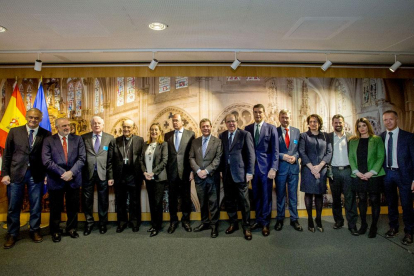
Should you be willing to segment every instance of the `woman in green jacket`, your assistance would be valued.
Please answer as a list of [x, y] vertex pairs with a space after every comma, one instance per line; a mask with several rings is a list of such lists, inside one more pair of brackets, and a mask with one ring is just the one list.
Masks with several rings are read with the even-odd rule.
[[355, 136], [351, 138], [349, 145], [349, 158], [352, 174], [353, 181], [352, 183], [353, 189], [357, 192], [359, 200], [358, 206], [361, 219], [361, 228], [357, 231], [361, 235], [366, 233], [368, 226], [366, 219], [368, 193], [372, 206], [372, 222], [368, 237], [375, 238], [377, 231], [377, 224], [380, 213], [380, 194], [382, 186], [382, 179], [385, 174], [383, 167], [385, 152], [384, 144], [381, 137], [374, 135], [373, 129], [367, 118], [361, 118], [356, 121], [355, 128]]

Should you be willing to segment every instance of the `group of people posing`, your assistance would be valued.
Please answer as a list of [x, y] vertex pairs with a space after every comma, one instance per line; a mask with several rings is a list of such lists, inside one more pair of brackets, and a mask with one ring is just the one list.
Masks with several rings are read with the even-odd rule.
[[[173, 131], [163, 134], [162, 128], [157, 122], [150, 125], [148, 142], [133, 133], [136, 124], [131, 120], [125, 120], [122, 125], [123, 135], [116, 138], [103, 131], [104, 121], [100, 116], [94, 116], [91, 121], [92, 132], [79, 136], [70, 133], [70, 121], [66, 118], [58, 118], [55, 123], [58, 133], [53, 135], [38, 125], [42, 120], [42, 112], [34, 107], [26, 112], [27, 124], [10, 130], [6, 141], [2, 169], [2, 183], [6, 185], [9, 202], [7, 222], [8, 234], [4, 248], [12, 248], [18, 239], [20, 223], [20, 213], [26, 184], [28, 188], [30, 207], [30, 236], [34, 242], [41, 242], [43, 238], [40, 232], [41, 204], [43, 185], [47, 183], [50, 203], [50, 230], [53, 242], [60, 242], [63, 232], [60, 225], [65, 199], [67, 218], [65, 234], [73, 238], [79, 238], [77, 231], [80, 193], [86, 221], [83, 235], [90, 235], [95, 224], [93, 214], [94, 190], [96, 185], [98, 198], [99, 232], [104, 235], [107, 231], [108, 215], [108, 186], [114, 186], [115, 192], [117, 219], [117, 234], [129, 227], [136, 233], [141, 225], [141, 186], [145, 180], [151, 215], [151, 228], [147, 230], [153, 238], [162, 229], [164, 188], [168, 187], [170, 222], [167, 232], [173, 234], [179, 225], [178, 204], [181, 199], [181, 224], [186, 232], [210, 230], [212, 239], [218, 237], [220, 182], [223, 182], [225, 207], [229, 218], [229, 225], [224, 233], [231, 234], [239, 229], [237, 211], [241, 210], [243, 234], [246, 240], [252, 240], [252, 230], [260, 229], [264, 237], [270, 234], [273, 183], [276, 182], [277, 212], [275, 231], [281, 231], [284, 225], [286, 196], [289, 198], [290, 225], [297, 231], [304, 231], [298, 220], [297, 203], [297, 194], [300, 170], [301, 177], [300, 190], [305, 193], [305, 203], [308, 216], [308, 231], [324, 231], [321, 218], [324, 195], [327, 191], [328, 177], [333, 199], [332, 209], [335, 222], [333, 229], [341, 229], [344, 225], [341, 194], [344, 194], [344, 204], [348, 228], [353, 236], [363, 235], [368, 231], [367, 214], [368, 198], [371, 202], [372, 216], [368, 237], [373, 239], [377, 233], [377, 224], [380, 212], [380, 193], [385, 192], [388, 204], [389, 230], [385, 235], [390, 239], [399, 232], [398, 193], [402, 204], [405, 235], [401, 242], [406, 245], [412, 244], [414, 217], [413, 205], [414, 177], [414, 135], [399, 128], [397, 112], [391, 110], [384, 112], [383, 119], [386, 130], [380, 137], [375, 135], [370, 123], [365, 117], [356, 120], [354, 136], [344, 131], [345, 124], [343, 115], [335, 115], [332, 119], [333, 133], [322, 132], [323, 120], [318, 114], [307, 116], [309, 130], [303, 133], [290, 125], [291, 115], [287, 109], [279, 112], [280, 127], [265, 123], [265, 107], [260, 103], [253, 107], [254, 123], [242, 129], [238, 128], [237, 114], [230, 113], [225, 118], [226, 130], [217, 137], [213, 137], [211, 120], [205, 118], [200, 121], [201, 137], [196, 138], [193, 131], [184, 128], [180, 114], [173, 114], [172, 119]], [[194, 179], [201, 210], [201, 224], [193, 229], [190, 224], [192, 205], [190, 187]], [[256, 215], [255, 223], [251, 224], [250, 218], [249, 181], [252, 185], [253, 199]], [[357, 197], [362, 226], [357, 230]], [[311, 216], [314, 203], [316, 211], [316, 220]]]

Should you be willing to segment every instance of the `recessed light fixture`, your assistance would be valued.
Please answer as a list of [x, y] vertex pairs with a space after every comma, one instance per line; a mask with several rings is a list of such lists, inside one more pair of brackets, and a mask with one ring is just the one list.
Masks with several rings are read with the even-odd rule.
[[0, 32], [6, 32], [7, 30], [5, 27], [1, 26], [0, 27]]
[[149, 24], [149, 28], [153, 30], [158, 30], [156, 31], [163, 30], [164, 30], [169, 26], [163, 23], [158, 22], [154, 22], [154, 23]]

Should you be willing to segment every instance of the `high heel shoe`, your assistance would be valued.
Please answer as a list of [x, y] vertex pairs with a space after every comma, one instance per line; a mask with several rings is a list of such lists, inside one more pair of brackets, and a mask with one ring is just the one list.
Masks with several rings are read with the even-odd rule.
[[315, 232], [315, 230], [314, 223], [312, 218], [308, 218], [308, 230], [313, 233]]
[[317, 227], [318, 231], [323, 232], [324, 232], [324, 230], [322, 226], [321, 220], [315, 219], [315, 220]]

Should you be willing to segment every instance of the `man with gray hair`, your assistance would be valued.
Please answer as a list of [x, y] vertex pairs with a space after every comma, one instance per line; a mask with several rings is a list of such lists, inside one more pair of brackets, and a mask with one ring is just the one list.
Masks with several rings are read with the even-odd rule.
[[94, 190], [95, 185], [97, 186], [98, 200], [99, 230], [100, 234], [105, 234], [107, 230], [109, 199], [107, 171], [107, 160], [109, 145], [110, 143], [114, 143], [114, 137], [107, 133], [103, 132], [104, 124], [104, 120], [98, 116], [94, 116], [91, 120], [91, 127], [92, 131], [81, 136], [85, 144], [86, 158], [86, 162], [83, 171], [82, 200], [86, 222], [84, 232], [85, 237], [90, 234], [93, 228], [94, 221], [93, 214]]

